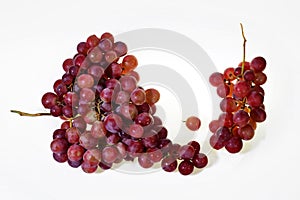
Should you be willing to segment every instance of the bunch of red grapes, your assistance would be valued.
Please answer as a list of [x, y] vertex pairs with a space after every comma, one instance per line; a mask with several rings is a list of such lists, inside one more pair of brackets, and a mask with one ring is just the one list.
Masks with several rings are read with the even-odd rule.
[[[59, 129], [55, 130], [53, 134], [53, 140], [50, 145], [55, 161], [62, 163], [67, 162], [70, 166], [76, 168], [81, 166], [82, 170], [87, 173], [92, 173], [99, 169], [106, 170], [111, 168], [113, 164], [136, 159], [142, 168], [149, 168], [160, 161], [162, 169], [168, 172], [177, 170], [184, 175], [191, 174], [195, 168], [204, 168], [208, 162], [207, 156], [200, 152], [200, 144], [194, 141], [182, 146], [178, 144], [173, 144], [171, 140], [167, 138], [168, 132], [161, 119], [155, 115], [156, 109], [155, 103], [159, 101], [160, 93], [154, 88], [144, 89], [138, 85], [140, 77], [134, 69], [139, 65], [136, 57], [132, 55], [127, 55], [127, 47], [125, 43], [119, 41], [115, 42], [111, 33], [104, 33], [99, 37], [92, 35], [84, 42], [78, 43], [77, 52], [75, 56], [64, 61], [62, 66], [65, 72], [62, 77], [55, 82], [53, 88], [55, 92], [48, 92], [42, 96], [42, 103], [45, 108], [50, 109], [50, 114], [55, 117], [59, 117], [64, 121]], [[187, 126], [192, 130], [197, 130], [200, 126], [200, 119], [192, 117], [187, 120]], [[252, 117], [261, 119], [260, 106], [252, 111]], [[256, 95], [260, 95], [260, 91], [252, 94], [252, 104], [257, 102]], [[218, 85], [219, 76], [216, 75], [213, 84]], [[233, 80], [228, 81], [224, 84], [229, 87]], [[255, 80], [258, 79], [257, 71], [254, 72]], [[248, 132], [244, 127], [242, 132]], [[225, 99], [228, 103], [229, 96]]]
[[209, 126], [210, 130], [213, 134], [210, 138], [210, 143], [213, 148], [218, 150], [225, 147], [228, 152], [233, 153], [239, 152], [243, 146], [243, 141], [251, 140], [254, 136], [255, 129], [258, 123], [265, 121], [266, 117], [264, 102], [264, 91], [261, 86], [266, 82], [267, 78], [266, 74], [263, 72], [266, 66], [266, 60], [262, 57], [255, 57], [250, 63], [245, 61], [239, 64], [238, 68], [229, 68], [225, 69], [224, 73], [215, 72], [210, 76], [209, 81], [212, 86], [216, 87], [217, 93], [219, 97], [223, 98], [219, 105], [222, 112], [219, 116], [219, 118], [210, 122]]

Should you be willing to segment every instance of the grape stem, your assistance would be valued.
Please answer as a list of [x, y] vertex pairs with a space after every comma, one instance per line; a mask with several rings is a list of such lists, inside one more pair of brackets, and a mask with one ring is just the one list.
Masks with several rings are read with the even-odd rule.
[[9, 110], [13, 113], [16, 113], [20, 115], [21, 116], [38, 117], [36, 116], [48, 116], [52, 114], [49, 113], [37, 113], [31, 114], [33, 113], [28, 113], [20, 111], [14, 110]]
[[246, 45], [247, 39], [245, 38], [244, 29], [242, 23], [240, 23], [242, 34], [244, 42], [243, 43], [243, 57], [242, 64], [242, 68], [241, 73], [243, 77], [244, 75], [245, 60], [246, 58]]

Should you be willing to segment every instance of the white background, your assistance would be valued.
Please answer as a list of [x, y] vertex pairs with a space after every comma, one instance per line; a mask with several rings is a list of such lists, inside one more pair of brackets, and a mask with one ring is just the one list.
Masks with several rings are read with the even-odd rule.
[[[0, 59], [1, 73], [0, 84], [1, 88], [0, 103], [1, 126], [0, 155], [0, 197], [5, 200], [16, 199], [32, 200], [39, 199], [51, 200], [70, 199], [118, 199], [122, 198], [131, 199], [187, 199], [191, 198], [208, 199], [300, 199], [299, 181], [300, 177], [299, 134], [299, 107], [296, 103], [300, 97], [298, 83], [300, 73], [299, 60], [300, 31], [299, 24], [300, 15], [298, 1], [285, 0], [219, 1], [180, 1], [176, 0], [168, 1], [159, 0], [143, 1], [80, 1], [40, 1], [34, 0], [22, 1], [18, 0], [2, 1], [0, 8]], [[199, 173], [185, 178], [178, 173], [166, 173], [162, 171], [143, 175], [130, 175], [110, 170], [103, 173], [89, 175], [63, 164], [59, 164], [53, 161], [49, 147], [53, 131], [59, 126], [59, 121], [52, 118], [24, 118], [8, 112], [15, 108], [27, 111], [44, 111], [40, 102], [41, 94], [52, 90], [53, 81], [62, 75], [61, 63], [66, 58], [74, 54], [76, 44], [91, 34], [100, 34], [106, 31], [116, 34], [135, 29], [149, 27], [169, 29], [183, 34], [195, 41], [205, 49], [220, 71], [229, 66], [234, 66], [240, 61], [242, 54], [242, 40], [239, 27], [240, 22], [244, 23], [247, 39], [247, 58], [251, 59], [259, 54], [267, 59], [268, 82], [265, 86], [268, 117], [267, 121], [259, 126], [256, 136], [239, 155], [230, 155], [221, 151], [210, 166]]]

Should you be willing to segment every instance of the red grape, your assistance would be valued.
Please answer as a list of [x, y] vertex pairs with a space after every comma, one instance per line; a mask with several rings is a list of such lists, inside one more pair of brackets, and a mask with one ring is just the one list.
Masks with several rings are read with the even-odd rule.
[[204, 168], [208, 163], [208, 159], [206, 155], [202, 153], [198, 153], [197, 155], [196, 153], [192, 160], [193, 163], [196, 168]]
[[187, 128], [193, 131], [195, 131], [199, 129], [201, 125], [201, 122], [199, 118], [194, 116], [190, 116], [189, 119], [188, 117], [185, 123]]
[[188, 160], [184, 160], [179, 164], [178, 168], [179, 172], [183, 175], [188, 175], [192, 173], [194, 169], [194, 166], [192, 162]]

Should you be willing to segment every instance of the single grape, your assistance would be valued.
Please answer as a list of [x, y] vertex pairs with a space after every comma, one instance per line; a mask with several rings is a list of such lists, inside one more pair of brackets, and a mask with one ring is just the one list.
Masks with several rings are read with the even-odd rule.
[[191, 116], [189, 117], [188, 117], [185, 123], [186, 127], [192, 131], [195, 131], [199, 129], [201, 125], [201, 122], [199, 118], [195, 116]]
[[108, 51], [107, 51], [104, 56], [105, 56], [105, 59], [108, 64], [110, 64], [116, 61], [117, 61], [118, 57], [116, 52], [112, 50]]
[[63, 163], [67, 161], [68, 159], [67, 154], [65, 153], [53, 153], [53, 156], [54, 160], [60, 163]]
[[[160, 127], [158, 131], [157, 129], [157, 134], [160, 140], [161, 139], [166, 139], [168, 135], [168, 131], [165, 127], [161, 127], [161, 129]], [[155, 118], [153, 119], [155, 120]], [[155, 121], [154, 122], [155, 125]]]
[[240, 137], [236, 136], [233, 136], [227, 143], [225, 147], [228, 152], [233, 153], [237, 153], [242, 149], [243, 145], [243, 143]]
[[210, 75], [209, 80], [210, 84], [215, 87], [219, 86], [219, 85], [224, 83], [224, 76], [223, 74], [218, 72], [214, 72], [214, 73]]
[[234, 68], [230, 67], [231, 68], [227, 68], [225, 69], [223, 75], [224, 73], [224, 79], [231, 81], [237, 78], [235, 77], [234, 72]]
[[237, 67], [236, 69], [235, 67], [234, 74], [234, 75], [238, 77], [242, 75], [242, 67]]
[[230, 91], [230, 89], [228, 85], [226, 84], [219, 84], [221, 85], [217, 86], [217, 93], [219, 97], [224, 98], [229, 95]]
[[145, 148], [142, 142], [143, 141], [138, 140], [134, 141], [133, 140], [128, 144], [128, 148], [127, 149], [129, 153], [134, 153], [132, 154], [140, 153], [144, 152], [144, 148]]
[[98, 166], [99, 165], [92, 165], [86, 162], [83, 162], [81, 165], [83, 171], [87, 173], [93, 173], [97, 170]]
[[55, 90], [59, 85], [63, 83], [61, 79], [59, 79], [55, 81], [53, 85], [53, 89], [55, 92]]
[[261, 72], [265, 69], [266, 65], [266, 60], [262, 57], [257, 57], [253, 59], [250, 64], [251, 69], [252, 69], [256, 72]]
[[141, 104], [145, 103], [146, 99], [146, 94], [144, 90], [138, 88], [134, 90], [133, 90], [130, 96], [131, 101], [136, 105], [143, 105]]
[[108, 113], [112, 111], [112, 107], [111, 103], [103, 102], [100, 107], [101, 108], [101, 112]]
[[230, 112], [225, 112], [220, 114], [218, 119], [219, 125], [224, 126], [230, 128], [232, 127], [234, 123], [233, 120], [233, 114]]
[[155, 89], [152, 88], [148, 89], [145, 91], [146, 95], [146, 101], [149, 105], [153, 105], [157, 102], [158, 102], [160, 98], [160, 93]]
[[249, 124], [247, 124], [247, 125], [243, 127], [238, 129], [238, 135], [239, 135], [241, 139], [246, 140], [251, 140], [254, 136], [254, 131], [253, 127]]
[[112, 89], [116, 89], [120, 84], [120, 83], [117, 79], [113, 78], [110, 78], [112, 79], [106, 80], [105, 84], [106, 88]]
[[91, 110], [87, 112], [84, 117], [84, 121], [88, 124], [93, 124], [97, 119], [97, 115], [98, 115], [96, 111], [92, 110]]
[[212, 147], [217, 150], [218, 150], [224, 147], [224, 142], [221, 141], [216, 134], [213, 134], [210, 138], [209, 142], [211, 147]]
[[171, 146], [172, 148], [172, 143], [170, 139], [159, 139], [159, 142], [157, 146], [163, 153], [164, 155], [170, 152]]
[[85, 152], [85, 149], [81, 146], [77, 144], [74, 144], [70, 146], [67, 152], [68, 158], [70, 160], [76, 162], [82, 160], [84, 152]]
[[227, 97], [223, 99], [220, 103], [220, 109], [224, 112], [234, 112], [238, 110], [236, 109], [238, 109], [236, 100], [230, 97]]
[[89, 67], [87, 72], [94, 77], [94, 80], [98, 80], [99, 79], [103, 76], [104, 72], [104, 69], [100, 66], [95, 64]]
[[51, 107], [50, 110], [51, 115], [55, 117], [61, 116], [62, 112], [62, 107], [58, 105], [55, 105]]
[[72, 122], [73, 127], [77, 127], [82, 134], [86, 129], [87, 126], [85, 121], [84, 121], [83, 117], [79, 116], [80, 117], [76, 117], [73, 121], [73, 124]]
[[48, 92], [44, 94], [41, 100], [42, 103], [44, 107], [49, 109], [55, 105], [56, 105], [57, 100], [58, 98], [56, 94], [49, 92]]
[[119, 142], [114, 146], [117, 148], [117, 149], [119, 153], [119, 155], [121, 158], [125, 158], [127, 154], [127, 145], [123, 144], [125, 143]]
[[80, 133], [79, 129], [75, 127], [72, 127], [70, 128], [65, 131], [66, 138], [70, 144], [74, 144], [79, 142], [79, 137], [81, 133]]
[[[87, 53], [90, 47], [88, 43], [84, 42], [80, 42], [77, 46], [77, 52], [80, 54], [87, 55]], [[73, 61], [72, 59], [72, 63], [73, 65]]]
[[64, 121], [61, 125], [61, 129], [64, 129], [65, 130], [71, 127], [71, 125], [69, 121]]
[[161, 150], [156, 148], [151, 148], [147, 150], [147, 153], [149, 158], [151, 162], [156, 163], [161, 161], [163, 157], [163, 154]]
[[98, 63], [102, 60], [103, 56], [102, 51], [101, 52], [100, 48], [96, 47], [94, 48], [89, 51], [87, 56], [90, 62], [93, 63]]
[[146, 103], [144, 103], [141, 105], [137, 105], [136, 107], [138, 111], [138, 113], [143, 113], [144, 112], [149, 113], [151, 108], [148, 103], [144, 102]]
[[91, 112], [91, 105], [87, 103], [82, 103], [78, 106], [77, 110], [78, 114], [82, 115], [80, 116], [85, 116], [90, 110]]
[[196, 153], [192, 160], [193, 163], [196, 168], [204, 168], [208, 163], [208, 159], [206, 155], [202, 153], [198, 153], [197, 155]]
[[212, 120], [209, 124], [209, 128], [212, 133], [215, 133], [220, 126], [221, 126], [218, 120]]
[[81, 167], [81, 165], [83, 161], [82, 160], [76, 161], [72, 161], [68, 159], [68, 163], [70, 167], [71, 166], [73, 168], [78, 168], [80, 165]]
[[132, 76], [124, 75], [126, 76], [123, 76], [119, 79], [121, 86], [123, 90], [130, 93], [135, 89], [136, 89], [137, 83], [136, 79]]
[[86, 149], [92, 149], [96, 148], [96, 147], [98, 143], [98, 139], [93, 137], [90, 132], [91, 131], [88, 131], [84, 132], [84, 133], [80, 135], [79, 141], [80, 145]]
[[106, 32], [102, 34], [100, 38], [100, 40], [105, 39], [109, 39], [113, 44], [114, 42], [114, 38], [112, 34], [108, 32]]
[[100, 96], [100, 97], [103, 102], [111, 102], [112, 96], [114, 91], [112, 90], [114, 89], [105, 88], [101, 91]]
[[245, 71], [244, 75], [244, 79], [248, 81], [254, 81], [255, 77], [255, 75], [253, 71], [254, 70], [249, 70]]
[[135, 138], [141, 138], [143, 136], [144, 132], [144, 130], [142, 126], [138, 124], [134, 124], [130, 125], [128, 134]]
[[113, 45], [112, 41], [109, 39], [108, 39], [104, 38], [106, 39], [101, 39], [101, 41], [100, 41], [98, 46], [99, 46], [100, 49], [104, 52], [110, 51], [112, 49]]
[[66, 75], [65, 73], [62, 77], [62, 81], [65, 85], [69, 85], [73, 83], [73, 79], [74, 79], [72, 75], [66, 73]]
[[88, 150], [84, 153], [83, 157], [83, 161], [91, 165], [98, 165], [101, 160], [101, 151], [98, 149], [90, 149], [92, 150]]
[[153, 123], [153, 117], [148, 113], [142, 112], [144, 113], [141, 113], [138, 115], [137, 116], [135, 119], [135, 123], [138, 124], [139, 124], [144, 127], [145, 126], [152, 125]]
[[91, 135], [95, 138], [101, 138], [105, 136], [107, 132], [104, 125], [102, 121], [96, 121], [92, 124], [91, 131]]
[[74, 56], [73, 60], [73, 64], [80, 67], [84, 67], [84, 62], [86, 57], [84, 56], [86, 55], [80, 54], [76, 54], [78, 55]]
[[120, 112], [125, 118], [130, 119], [130, 120], [135, 119], [138, 114], [138, 111], [135, 105], [131, 103], [127, 104], [128, 103], [123, 103], [125, 104], [122, 104], [120, 108]]
[[77, 83], [80, 88], [91, 88], [94, 84], [94, 79], [91, 75], [87, 74], [81, 74], [77, 79]]
[[266, 74], [265, 74], [262, 72], [258, 72], [254, 74], [256, 75], [255, 76], [254, 83], [258, 85], [262, 85], [267, 81], [267, 77]]
[[65, 139], [66, 137], [65, 138], [66, 130], [64, 129], [56, 129], [53, 133], [53, 139], [60, 138], [61, 138]]
[[107, 133], [106, 136], [106, 143], [109, 145], [114, 145], [118, 143], [121, 139], [119, 135], [115, 133]]
[[146, 148], [153, 148], [157, 147], [157, 146], [159, 143], [159, 139], [156, 132], [152, 131], [151, 132], [152, 134], [143, 138], [142, 140], [143, 144]]
[[237, 97], [239, 98], [243, 98], [247, 96], [250, 91], [251, 87], [252, 86], [248, 83], [250, 82], [244, 81], [241, 81], [237, 82], [234, 86], [233, 94]]
[[79, 66], [71, 66], [69, 69], [69, 73], [74, 77], [76, 77], [79, 71]]
[[179, 164], [178, 168], [179, 172], [183, 175], [188, 175], [192, 173], [194, 169], [194, 166], [192, 162], [188, 160], [184, 160]]
[[112, 163], [106, 163], [103, 161], [102, 160], [99, 164], [99, 167], [103, 170], [107, 170], [111, 168], [112, 167]]
[[65, 72], [68, 72], [71, 66], [72, 68], [73, 64], [73, 59], [69, 58], [67, 59], [63, 62], [62, 66]]
[[192, 141], [187, 144], [191, 146], [194, 148], [195, 152], [195, 154], [198, 154], [200, 151], [200, 144], [196, 141]]
[[259, 108], [255, 108], [251, 110], [250, 115], [252, 119], [256, 122], [262, 122], [266, 120], [266, 113], [263, 109]]
[[64, 106], [63, 106], [61, 110], [63, 115], [67, 118], [72, 118], [73, 116], [73, 111], [71, 106], [66, 105]]
[[73, 92], [67, 92], [64, 96], [64, 103], [67, 105], [72, 107], [73, 106], [78, 105], [79, 101], [79, 99], [77, 94]]
[[120, 105], [123, 104], [129, 103], [130, 97], [129, 93], [124, 91], [119, 91], [117, 94], [115, 101], [115, 103]]
[[118, 41], [119, 42], [115, 42], [113, 46], [113, 50], [117, 53], [118, 57], [124, 56], [127, 52], [128, 51], [127, 46], [125, 43]]
[[108, 131], [112, 133], [118, 133], [121, 129], [122, 125], [122, 121], [121, 117], [115, 114], [110, 114], [106, 116], [104, 120], [104, 125], [107, 131]]
[[161, 164], [162, 169], [167, 172], [172, 172], [176, 170], [178, 163], [177, 165], [177, 161], [174, 157], [170, 156], [165, 157], [162, 161]]
[[86, 42], [90, 47], [94, 47], [98, 45], [100, 40], [99, 39], [96, 35], [92, 35], [88, 37]]
[[80, 95], [80, 101], [84, 102], [85, 103], [91, 102], [94, 101], [95, 97], [95, 94], [93, 90], [89, 88], [83, 88], [82, 90], [81, 88]]
[[254, 107], [260, 107], [262, 105], [264, 100], [264, 96], [260, 93], [256, 91], [251, 91], [247, 97], [247, 104], [248, 102], [249, 106]]
[[113, 78], [120, 78], [120, 77], [122, 73], [122, 68], [120, 64], [116, 63], [112, 63], [105, 69], [105, 73], [108, 77]]
[[115, 162], [115, 161], [118, 157], [119, 152], [118, 151], [114, 146], [109, 146], [105, 147], [102, 151], [102, 160], [107, 163], [111, 163]]
[[144, 153], [142, 154], [138, 157], [138, 163], [139, 163], [141, 167], [145, 168], [149, 168], [153, 166], [153, 163], [149, 158], [148, 154]]
[[264, 90], [261, 86], [257, 85], [255, 85], [252, 89], [252, 91], [256, 91], [263, 95], [264, 97], [265, 93]]
[[175, 158], [179, 158], [179, 150], [181, 146], [182, 145], [180, 145], [176, 143], [174, 144], [172, 144], [170, 148], [169, 154]]
[[248, 122], [250, 118], [248, 113], [243, 110], [240, 110], [236, 112], [233, 116], [233, 122], [237, 125], [241, 127], [245, 126]]
[[179, 158], [182, 159], [191, 159], [193, 158], [195, 154], [195, 150], [193, 146], [191, 145], [184, 145], [180, 147], [178, 151], [179, 155]]
[[122, 62], [123, 72], [125, 74], [133, 70], [138, 66], [138, 62], [135, 56], [132, 55], [128, 55], [124, 57]]
[[66, 153], [68, 149], [69, 144], [68, 143], [66, 139], [62, 138], [57, 138], [55, 139], [51, 142], [51, 143], [50, 147], [53, 153]]

